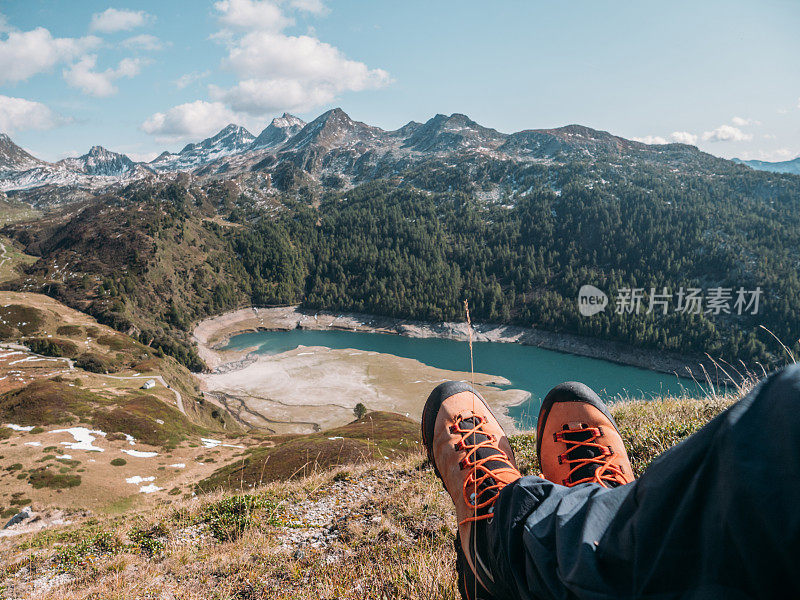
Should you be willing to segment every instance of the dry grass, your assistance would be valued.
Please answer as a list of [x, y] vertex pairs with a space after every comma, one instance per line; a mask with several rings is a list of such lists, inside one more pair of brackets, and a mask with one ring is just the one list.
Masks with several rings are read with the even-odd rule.
[[[52, 530], [15, 541], [16, 547], [4, 551], [4, 567], [0, 575], [3, 597], [60, 600], [151, 598], [241, 600], [313, 598], [326, 599], [364, 599], [455, 600], [458, 596], [455, 582], [453, 545], [455, 525], [452, 503], [421, 455], [416, 453], [390, 462], [360, 464], [314, 472], [300, 480], [274, 482], [252, 489], [205, 494], [142, 513], [132, 513], [102, 521], [92, 520], [58, 531]], [[653, 401], [624, 401], [611, 408], [624, 436], [636, 471], [640, 473], [654, 456], [689, 435], [735, 400], [735, 396], [714, 394], [702, 399], [672, 398]], [[517, 436], [512, 440], [524, 471], [536, 472], [534, 437]]]
[[[6, 556], [3, 598], [72, 599], [172, 598], [179, 599], [217, 599], [372, 598], [456, 599], [452, 532], [455, 526], [450, 500], [418, 454], [395, 464], [368, 464], [312, 475], [300, 481], [268, 485], [246, 493], [262, 500], [245, 519], [233, 518], [224, 509], [231, 495], [210, 494], [144, 513], [99, 523], [94, 520], [70, 529], [34, 535]], [[304, 527], [297, 508], [302, 502], [319, 504], [329, 510], [334, 534], [321, 548], [302, 541], [281, 546], [288, 536], [329, 529], [329, 525]], [[206, 518], [211, 513], [218, 522], [246, 523], [230, 537], [216, 539]], [[338, 515], [342, 489], [354, 495], [347, 514]], [[142, 537], [142, 532], [155, 532], [152, 544]], [[63, 584], [45, 589], [56, 581]]]

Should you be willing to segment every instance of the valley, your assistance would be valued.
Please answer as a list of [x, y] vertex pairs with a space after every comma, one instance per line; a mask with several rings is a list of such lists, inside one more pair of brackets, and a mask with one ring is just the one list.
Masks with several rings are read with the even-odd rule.
[[[477, 345], [475, 381], [523, 455], [533, 446], [529, 431], [540, 396], [557, 381], [584, 377], [610, 398], [628, 398], [615, 408], [630, 419], [626, 434], [639, 470], [658, 452], [682, 439], [734, 399], [729, 392], [676, 380], [674, 372], [749, 386], [755, 368], [784, 364], [784, 349], [759, 326], [767, 327], [796, 353], [800, 284], [797, 275], [799, 177], [753, 170], [682, 144], [649, 145], [579, 126], [503, 134], [456, 113], [384, 132], [333, 109], [308, 123], [284, 114], [256, 136], [237, 125], [144, 164], [96, 146], [85, 155], [48, 164], [0, 138], [0, 455], [0, 514], [19, 521], [0, 534], [0, 547], [29, 562], [36, 550], [14, 544], [29, 535], [51, 549], [52, 535], [80, 536], [65, 547], [115, 558], [103, 540], [112, 539], [137, 554], [138, 525], [110, 534], [109, 522], [149, 522], [154, 536], [212, 551], [216, 546], [205, 508], [240, 498], [293, 498], [290, 514], [301, 514], [302, 525], [278, 526], [288, 549], [302, 552], [335, 530], [329, 506], [351, 491], [364, 498], [352, 519], [368, 515], [367, 536], [376, 535], [374, 501], [396, 512], [395, 501], [369, 491], [381, 477], [412, 487], [428, 486], [430, 473], [420, 453], [419, 411], [431, 388], [446, 379], [468, 380], [463, 303], [469, 299]], [[642, 311], [624, 315], [611, 307], [624, 288], [761, 286], [765, 300], [758, 315]], [[320, 343], [279, 343], [273, 356], [255, 351], [263, 341], [235, 337], [247, 331], [321, 335]], [[611, 297], [609, 310], [587, 318], [577, 312], [577, 290], [589, 281]], [[433, 353], [393, 349], [392, 342], [443, 343]], [[46, 582], [76, 570], [54, 565], [52, 556], [40, 565]], [[378, 345], [351, 343], [335, 335], [379, 336]], [[37, 585], [36, 575], [15, 571], [23, 589]], [[506, 342], [493, 358], [484, 353], [488, 341]], [[397, 532], [405, 526], [385, 516]]]

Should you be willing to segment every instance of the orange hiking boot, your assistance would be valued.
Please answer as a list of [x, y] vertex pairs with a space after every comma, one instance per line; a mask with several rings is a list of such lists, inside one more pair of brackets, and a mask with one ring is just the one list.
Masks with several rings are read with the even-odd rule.
[[484, 547], [484, 524], [492, 518], [497, 495], [502, 488], [520, 478], [511, 447], [502, 428], [481, 396], [464, 382], [446, 382], [436, 387], [427, 399], [422, 416], [422, 436], [429, 458], [455, 505], [459, 525], [456, 542], [459, 588], [465, 600], [492, 599], [490, 591], [494, 587], [494, 579], [479, 552]]
[[565, 382], [553, 388], [544, 399], [539, 415], [537, 430], [537, 451], [543, 476], [552, 482], [571, 487], [580, 483], [591, 482], [607, 487], [616, 487], [634, 481], [632, 469], [619, 431], [608, 409], [595, 392], [585, 385], [577, 382]]

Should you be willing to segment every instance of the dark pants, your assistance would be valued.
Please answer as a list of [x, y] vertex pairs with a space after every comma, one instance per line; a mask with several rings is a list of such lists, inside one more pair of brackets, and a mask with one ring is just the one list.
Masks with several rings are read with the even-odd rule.
[[800, 364], [768, 376], [752, 393], [708, 423], [705, 427], [658, 458], [636, 482], [611, 490], [592, 483], [567, 488], [533, 476], [523, 478], [501, 490], [493, 522], [487, 526], [489, 568], [503, 588], [497, 599], [638, 598], [800, 598]]

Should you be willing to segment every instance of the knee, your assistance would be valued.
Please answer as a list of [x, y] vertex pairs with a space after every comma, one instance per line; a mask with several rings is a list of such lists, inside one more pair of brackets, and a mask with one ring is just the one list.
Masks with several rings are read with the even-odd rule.
[[793, 364], [773, 373], [758, 392], [759, 398], [767, 402], [772, 407], [776, 407], [797, 408], [800, 404], [800, 364]]

